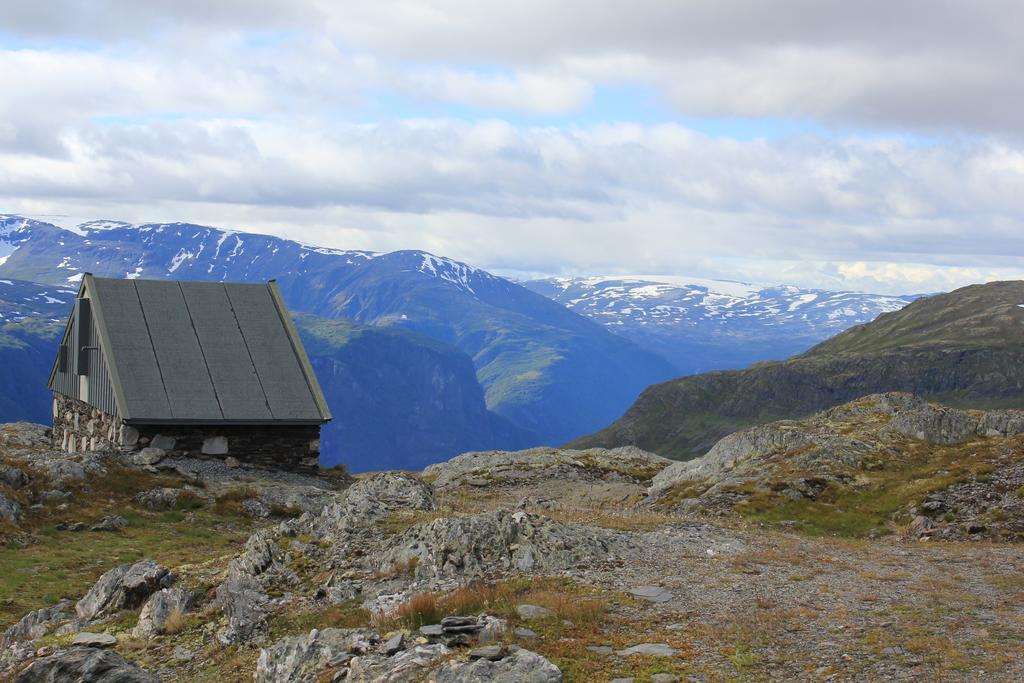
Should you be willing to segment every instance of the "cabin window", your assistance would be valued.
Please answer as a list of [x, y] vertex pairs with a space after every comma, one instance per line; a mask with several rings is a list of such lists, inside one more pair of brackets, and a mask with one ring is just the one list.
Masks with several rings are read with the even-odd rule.
[[60, 344], [58, 358], [58, 371], [65, 374], [68, 370], [68, 356], [69, 350], [67, 344]]

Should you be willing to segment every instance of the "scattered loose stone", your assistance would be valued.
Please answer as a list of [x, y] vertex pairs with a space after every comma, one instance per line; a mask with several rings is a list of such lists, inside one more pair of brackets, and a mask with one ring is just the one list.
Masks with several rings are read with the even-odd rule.
[[118, 640], [115, 636], [105, 633], [80, 632], [72, 639], [72, 646], [93, 647], [101, 648], [106, 647], [111, 647], [117, 644]]
[[399, 633], [386, 641], [383, 647], [384, 652], [388, 657], [395, 655], [404, 648], [404, 633]]
[[506, 656], [507, 651], [502, 645], [489, 645], [472, 649], [468, 654], [470, 659], [486, 659], [492, 661], [497, 661]]
[[229, 456], [224, 459], [224, 463], [226, 467], [234, 469], [241, 467], [241, 462], [236, 458], [232, 456]]
[[537, 633], [531, 629], [524, 627], [519, 627], [513, 630], [513, 634], [519, 638], [530, 639], [534, 639], [538, 637]]
[[601, 655], [609, 655], [614, 652], [614, 648], [607, 646], [592, 646], [594, 645], [585, 647], [587, 650], [593, 653]]
[[429, 637], [439, 637], [444, 635], [444, 629], [439, 623], [434, 625], [424, 625], [419, 628], [419, 633], [424, 636]]

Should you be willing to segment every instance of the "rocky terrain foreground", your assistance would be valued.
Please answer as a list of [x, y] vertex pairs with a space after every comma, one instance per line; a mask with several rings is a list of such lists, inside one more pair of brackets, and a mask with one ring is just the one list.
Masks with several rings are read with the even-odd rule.
[[870, 397], [801, 421], [770, 425], [729, 437], [696, 462], [676, 463], [634, 448], [470, 453], [414, 474], [387, 471], [353, 479], [340, 472], [301, 476], [248, 469], [239, 463], [150, 457], [143, 461], [49, 451], [45, 427], [23, 424], [0, 426], [0, 625], [0, 679], [20, 681], [584, 681], [879, 680], [940, 681], [1024, 679], [1024, 549], [1019, 544], [1019, 485], [1024, 425], [1020, 413], [953, 411], [898, 394]]

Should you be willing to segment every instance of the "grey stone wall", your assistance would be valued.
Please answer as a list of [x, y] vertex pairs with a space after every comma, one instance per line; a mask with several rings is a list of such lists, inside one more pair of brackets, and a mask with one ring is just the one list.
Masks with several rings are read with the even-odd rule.
[[120, 419], [115, 416], [105, 413], [82, 401], [59, 394], [54, 394], [53, 411], [53, 429], [52, 436], [54, 448], [68, 452], [112, 452], [118, 450], [123, 426]]
[[238, 426], [126, 425], [116, 416], [105, 413], [84, 402], [59, 394], [54, 394], [54, 412], [53, 447], [66, 452], [131, 452], [148, 446], [162, 449], [168, 455], [225, 459], [230, 457], [247, 464], [277, 469], [313, 471], [318, 468], [320, 444], [320, 426], [259, 425]]
[[318, 468], [319, 454], [319, 426], [206, 426], [186, 427], [165, 425], [161, 426], [138, 426], [138, 444], [161, 448], [169, 455], [186, 455], [192, 457], [206, 457], [223, 459], [231, 457], [248, 464], [271, 468], [293, 470], [314, 470]]

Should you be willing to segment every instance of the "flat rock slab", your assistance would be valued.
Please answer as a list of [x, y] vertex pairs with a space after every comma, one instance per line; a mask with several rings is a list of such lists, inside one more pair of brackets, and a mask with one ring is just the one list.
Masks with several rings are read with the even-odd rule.
[[609, 655], [614, 652], [614, 648], [607, 646], [587, 646], [586, 649], [591, 652], [595, 654], [604, 655]]
[[101, 633], [81, 632], [75, 636], [72, 642], [72, 646], [93, 647], [110, 647], [116, 645], [118, 641], [116, 637], [105, 633]]
[[643, 643], [615, 652], [621, 656], [643, 655], [662, 656], [672, 656], [678, 653], [678, 650], [666, 644], [652, 643]]
[[638, 599], [643, 599], [655, 603], [664, 603], [670, 601], [673, 597], [672, 593], [661, 587], [657, 586], [642, 586], [631, 589], [629, 592], [632, 596]]
[[424, 625], [419, 628], [419, 631], [421, 635], [429, 637], [438, 637], [444, 635], [444, 629], [439, 623], [434, 625]]

